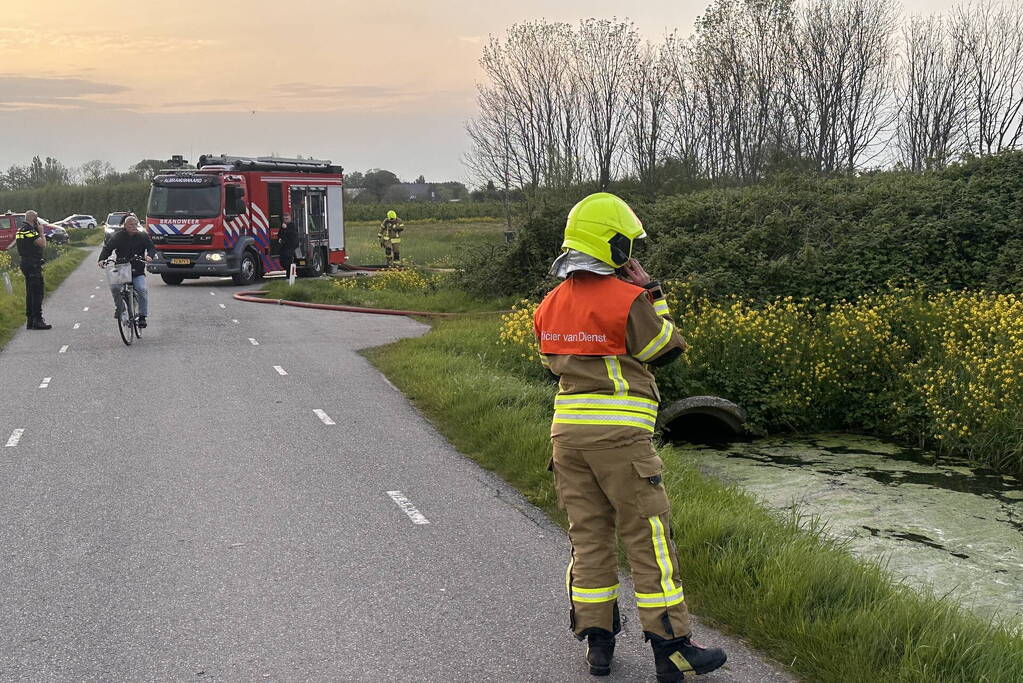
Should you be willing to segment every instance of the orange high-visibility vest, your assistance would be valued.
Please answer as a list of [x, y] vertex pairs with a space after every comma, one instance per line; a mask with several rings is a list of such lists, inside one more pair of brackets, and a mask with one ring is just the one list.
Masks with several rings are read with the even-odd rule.
[[581, 272], [572, 275], [547, 295], [534, 314], [534, 332], [538, 340], [541, 354], [606, 356], [626, 354], [626, 330], [630, 309], [637, 297], [645, 292], [643, 288], [623, 281], [611, 275], [604, 276]]

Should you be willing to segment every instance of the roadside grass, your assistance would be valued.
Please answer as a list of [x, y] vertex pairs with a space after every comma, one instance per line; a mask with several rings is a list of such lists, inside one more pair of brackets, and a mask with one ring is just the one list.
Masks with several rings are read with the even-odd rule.
[[[412, 261], [416, 264], [431, 267], [452, 267], [458, 255], [464, 250], [503, 241], [504, 222], [473, 220], [468, 222], [452, 221], [440, 221], [408, 222], [403, 233], [400, 252], [402, 259]], [[385, 259], [383, 250], [379, 245], [377, 237], [379, 222], [346, 223], [346, 246], [349, 262], [358, 265], [383, 264]]]
[[104, 234], [102, 228], [94, 228], [92, 229], [77, 229], [69, 230], [69, 244], [73, 246], [97, 246], [102, 244]]
[[[4, 286], [0, 283], [0, 351], [16, 330], [26, 324], [25, 311], [25, 295], [24, 280], [17, 266], [12, 264], [8, 271], [12, 284], [13, 294], [8, 295]], [[70, 273], [78, 267], [88, 254], [88, 250], [77, 248], [70, 248], [44, 264], [44, 274], [45, 288], [47, 295], [54, 291]], [[1, 257], [9, 254], [0, 254]]]
[[462, 290], [444, 285], [442, 277], [423, 277], [426, 286], [405, 291], [392, 288], [372, 289], [371, 285], [382, 282], [382, 278], [403, 277], [397, 273], [407, 273], [416, 271], [393, 271], [396, 275], [385, 274], [371, 277], [349, 277], [333, 279], [298, 280], [290, 287], [285, 279], [267, 280], [264, 288], [269, 298], [337, 305], [344, 305], [395, 310], [406, 310], [451, 313], [467, 313], [490, 312], [511, 307], [511, 300], [481, 300], [472, 297]]
[[[673, 529], [679, 548], [687, 600], [693, 611], [740, 635], [801, 676], [813, 681], [1019, 681], [1023, 665], [1023, 637], [1018, 626], [988, 622], [961, 609], [953, 602], [918, 593], [901, 584], [880, 566], [857, 559], [826, 535], [821, 520], [778, 515], [762, 508], [751, 496], [699, 474], [678, 450], [661, 448], [669, 469], [664, 481], [674, 506]], [[556, 507], [552, 478], [544, 468], [550, 455], [549, 426], [555, 387], [544, 380], [537, 364], [514, 347], [495, 344], [498, 316], [439, 321], [429, 334], [367, 351], [365, 355], [423, 411], [459, 450], [512, 483], [530, 500], [563, 524], [564, 516]]]

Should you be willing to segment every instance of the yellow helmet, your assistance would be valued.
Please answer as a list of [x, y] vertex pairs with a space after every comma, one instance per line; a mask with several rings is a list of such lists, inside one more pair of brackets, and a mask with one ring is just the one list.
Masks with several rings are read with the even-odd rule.
[[613, 194], [601, 192], [589, 195], [576, 204], [569, 213], [564, 234], [563, 249], [573, 249], [589, 255], [615, 268], [623, 266], [631, 256], [634, 239], [647, 237], [641, 222], [626, 202]]
[[393, 210], [391, 210], [387, 212], [387, 218], [390, 219], [396, 219], [397, 217], [397, 213]]

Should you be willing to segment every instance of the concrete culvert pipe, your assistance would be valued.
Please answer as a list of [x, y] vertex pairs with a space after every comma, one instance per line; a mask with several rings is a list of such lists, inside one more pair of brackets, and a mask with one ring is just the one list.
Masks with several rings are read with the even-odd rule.
[[706, 443], [725, 443], [742, 438], [746, 435], [745, 425], [747, 416], [745, 410], [733, 402], [714, 396], [692, 396], [669, 404], [659, 410], [658, 427], [665, 440], [675, 442]]

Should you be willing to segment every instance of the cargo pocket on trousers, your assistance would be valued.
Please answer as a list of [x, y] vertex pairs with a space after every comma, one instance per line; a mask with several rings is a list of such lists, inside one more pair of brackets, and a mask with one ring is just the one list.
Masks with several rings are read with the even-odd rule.
[[668, 512], [670, 506], [662, 480], [663, 470], [663, 462], [659, 456], [655, 455], [631, 461], [637, 476], [636, 491], [636, 503], [638, 512], [641, 517], [647, 518]]

